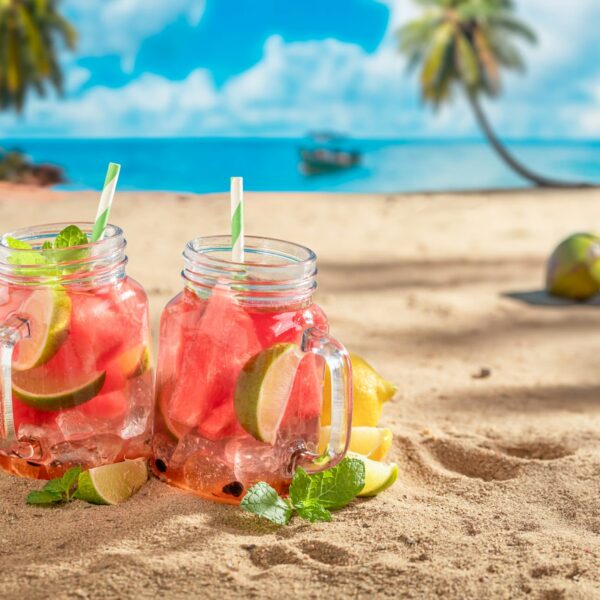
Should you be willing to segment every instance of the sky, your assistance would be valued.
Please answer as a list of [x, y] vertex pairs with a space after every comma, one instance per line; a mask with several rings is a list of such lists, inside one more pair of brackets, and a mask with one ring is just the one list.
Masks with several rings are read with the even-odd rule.
[[[42, 100], [32, 96], [23, 115], [0, 114], [0, 129], [5, 137], [82, 137], [299, 136], [314, 130], [332, 130], [363, 138], [461, 138], [478, 136], [478, 129], [468, 108], [458, 95], [452, 105], [435, 113], [420, 103], [417, 76], [407, 72], [404, 58], [397, 53], [396, 29], [419, 13], [419, 7], [409, 0], [62, 0], [61, 8], [79, 31], [80, 39], [76, 53], [62, 53], [67, 95], [61, 99], [51, 94]], [[530, 139], [600, 138], [600, 46], [597, 42], [597, 27], [600, 22], [599, 0], [515, 0], [519, 16], [537, 31], [538, 45], [522, 47], [528, 67], [527, 73], [505, 75], [503, 97], [485, 104], [493, 124], [502, 137]]]

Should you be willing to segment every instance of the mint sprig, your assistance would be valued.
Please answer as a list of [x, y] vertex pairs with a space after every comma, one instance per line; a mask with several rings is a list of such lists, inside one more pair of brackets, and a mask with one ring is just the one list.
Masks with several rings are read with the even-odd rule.
[[[46, 240], [41, 247], [42, 252], [37, 251], [27, 242], [8, 236], [5, 241], [9, 248], [23, 251], [11, 254], [8, 258], [9, 263], [17, 265], [29, 266], [48, 265], [48, 269], [36, 269], [35, 274], [52, 277], [73, 271], [76, 267], [66, 267], [61, 271], [54, 266], [59, 262], [71, 262], [86, 257], [87, 249], [79, 249], [65, 252], [66, 248], [85, 245], [89, 243], [87, 235], [76, 225], [69, 225], [60, 232], [53, 242]], [[60, 250], [60, 253], [52, 253], [51, 250]], [[32, 252], [23, 252], [27, 250]]]
[[310, 522], [331, 521], [331, 511], [344, 507], [358, 495], [365, 485], [365, 467], [362, 461], [351, 458], [345, 458], [337, 466], [322, 472], [310, 475], [303, 469], [297, 469], [292, 479], [289, 499], [283, 500], [272, 487], [264, 482], [259, 482], [248, 490], [241, 503], [242, 508], [269, 520], [278, 525], [284, 525], [289, 522], [294, 513]]
[[48, 481], [40, 491], [33, 491], [29, 493], [26, 500], [28, 504], [39, 505], [51, 505], [68, 502], [72, 500], [78, 478], [82, 470], [79, 466], [68, 469], [62, 477], [53, 479]]

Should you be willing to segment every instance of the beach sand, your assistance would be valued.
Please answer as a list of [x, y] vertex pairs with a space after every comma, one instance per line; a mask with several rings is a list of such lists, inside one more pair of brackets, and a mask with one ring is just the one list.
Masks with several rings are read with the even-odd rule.
[[[50, 598], [357, 598], [600, 598], [600, 304], [576, 305], [553, 301], [542, 293], [545, 260], [556, 243], [574, 231], [600, 228], [600, 190], [383, 196], [247, 194], [246, 233], [284, 238], [310, 246], [319, 254], [319, 301], [330, 317], [332, 332], [399, 386], [399, 394], [384, 410], [382, 421], [395, 435], [391, 458], [399, 463], [401, 475], [395, 487], [373, 499], [357, 502], [335, 514], [332, 523], [309, 524], [299, 519], [280, 530], [234, 507], [213, 504], [154, 481], [123, 506], [99, 507], [77, 502], [63, 508], [48, 509], [25, 506], [25, 493], [41, 484], [0, 474], [0, 598]], [[150, 294], [154, 327], [165, 302], [180, 288], [181, 249], [195, 235], [227, 232], [229, 204], [224, 196], [198, 196], [170, 193], [119, 193], [111, 220], [125, 228], [129, 244], [129, 273], [145, 285]], [[73, 194], [6, 188], [0, 189], [2, 231], [37, 223], [89, 219], [95, 213], [96, 193]], [[490, 369], [489, 377], [477, 378], [482, 369]]]

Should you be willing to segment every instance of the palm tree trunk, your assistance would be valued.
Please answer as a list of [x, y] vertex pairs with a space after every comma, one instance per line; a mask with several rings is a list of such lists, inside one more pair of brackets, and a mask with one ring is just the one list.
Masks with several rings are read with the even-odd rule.
[[475, 94], [468, 91], [466, 94], [479, 126], [493, 148], [504, 162], [513, 170], [522, 177], [536, 185], [542, 187], [559, 187], [564, 188], [583, 187], [587, 187], [591, 184], [580, 182], [570, 182], [559, 180], [555, 180], [538, 174], [530, 170], [519, 162], [507, 149], [495, 134]]

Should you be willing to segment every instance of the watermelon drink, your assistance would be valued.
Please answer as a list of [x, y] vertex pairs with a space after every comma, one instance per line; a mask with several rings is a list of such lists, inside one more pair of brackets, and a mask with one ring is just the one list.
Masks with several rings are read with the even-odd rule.
[[[64, 225], [58, 224], [23, 229], [1, 238], [0, 245], [0, 309], [2, 353], [2, 399], [0, 426], [0, 467], [14, 474], [37, 478], [54, 478], [76, 464], [86, 468], [149, 455], [153, 394], [147, 297], [141, 286], [125, 274], [126, 258], [123, 231], [109, 224], [101, 241], [68, 248], [41, 250], [44, 242], [53, 240]], [[92, 223], [77, 225], [83, 232], [91, 232]], [[32, 248], [17, 248], [17, 240]]]
[[[231, 263], [231, 242], [228, 236], [193, 239], [184, 250], [184, 290], [167, 305], [161, 319], [156, 411], [153, 440], [154, 470], [161, 479], [205, 498], [237, 504], [247, 488], [259, 481], [266, 481], [281, 493], [285, 493], [293, 470], [298, 464], [314, 472], [341, 460], [345, 452], [351, 406], [351, 371], [345, 350], [328, 335], [327, 317], [311, 299], [316, 285], [315, 256], [310, 250], [287, 242], [247, 237], [246, 263]], [[316, 464], [325, 359], [333, 375], [335, 431], [323, 463]]]

